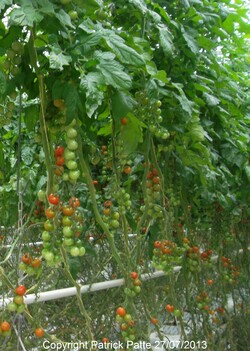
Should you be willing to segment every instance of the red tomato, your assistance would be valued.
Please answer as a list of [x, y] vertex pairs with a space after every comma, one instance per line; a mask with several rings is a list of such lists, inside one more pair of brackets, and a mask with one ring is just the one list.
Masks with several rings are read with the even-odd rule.
[[22, 262], [28, 265], [31, 264], [32, 258], [30, 255], [30, 254], [27, 253], [27, 254], [22, 255], [22, 259], [21, 257]]
[[55, 156], [58, 157], [62, 156], [64, 153], [64, 147], [62, 146], [57, 146], [57, 147], [54, 152]]
[[3, 331], [9, 331], [11, 326], [10, 327], [10, 323], [6, 321], [3, 321], [0, 325], [0, 329]]
[[116, 314], [120, 316], [120, 317], [124, 317], [126, 314], [126, 310], [122, 307], [118, 307], [116, 311]]
[[131, 272], [130, 275], [132, 279], [137, 279], [138, 277], [138, 273], [136, 272]]
[[165, 308], [166, 308], [167, 312], [172, 313], [174, 310], [174, 306], [169, 304], [167, 304]]
[[49, 203], [53, 204], [54, 205], [58, 205], [59, 201], [59, 197], [58, 196], [54, 194], [50, 194], [48, 198]]
[[26, 288], [24, 285], [19, 285], [15, 290], [16, 294], [20, 296], [23, 296], [26, 292], [27, 289]]

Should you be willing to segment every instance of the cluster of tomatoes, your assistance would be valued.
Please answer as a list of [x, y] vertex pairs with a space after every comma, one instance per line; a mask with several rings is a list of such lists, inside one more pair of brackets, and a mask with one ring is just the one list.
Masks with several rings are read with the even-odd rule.
[[135, 94], [135, 97], [138, 103], [134, 112], [136, 115], [140, 115], [149, 125], [149, 131], [155, 136], [160, 139], [164, 140], [168, 139], [170, 135], [167, 129], [162, 126], [161, 124], [163, 121], [161, 106], [162, 105], [160, 100], [155, 100], [157, 101], [152, 102], [152, 100], [148, 98], [145, 92], [141, 91]]
[[6, 337], [10, 336], [11, 332], [11, 326], [9, 322], [7, 321], [0, 321], [0, 336]]
[[125, 308], [120, 306], [120, 307], [117, 308], [116, 313], [116, 319], [120, 326], [120, 329], [122, 337], [125, 341], [134, 341], [136, 337], [135, 334], [135, 322], [132, 317], [131, 314], [127, 313], [126, 309]]
[[222, 256], [221, 259], [222, 268], [223, 272], [222, 273], [222, 277], [225, 282], [229, 284], [234, 284], [238, 281], [237, 280], [240, 275], [239, 266], [235, 266], [232, 262], [232, 260], [224, 256]]
[[54, 194], [49, 194], [48, 201], [50, 205], [45, 212], [47, 219], [44, 224], [44, 230], [42, 234], [43, 246], [42, 255], [49, 265], [54, 265], [60, 262], [61, 258], [58, 250], [62, 244], [68, 253], [69, 252], [73, 257], [85, 255], [85, 249], [79, 237], [82, 231], [83, 217], [77, 208], [81, 205], [79, 199], [75, 197], [71, 197], [67, 203], [62, 203], [58, 195]]
[[164, 270], [166, 272], [171, 272], [175, 266], [177, 266], [181, 264], [183, 259], [183, 255], [185, 251], [185, 247], [180, 247], [175, 243], [173, 241], [167, 240], [158, 241], [160, 240], [154, 242], [153, 256], [152, 263], [154, 267], [160, 270]]
[[195, 301], [196, 299], [196, 306], [198, 310], [209, 315], [213, 323], [217, 323], [221, 320], [220, 319], [219, 317], [224, 315], [226, 311], [225, 312], [225, 308], [221, 306], [214, 308], [211, 305], [211, 298], [210, 298], [208, 293], [204, 291], [202, 291], [196, 296]]
[[[153, 218], [162, 218], [163, 216], [163, 211], [160, 205], [158, 204], [160, 199], [161, 185], [160, 177], [156, 168], [154, 168], [152, 164], [150, 164], [150, 168], [147, 174], [146, 187], [147, 201], [149, 205], [149, 207], [148, 214]], [[146, 206], [142, 206], [141, 209], [144, 213], [145, 207]], [[144, 162], [144, 167], [146, 167], [146, 165]]]
[[109, 228], [114, 230], [118, 228], [119, 228], [120, 225], [119, 220], [120, 216], [119, 212], [112, 209], [112, 207], [113, 205], [111, 200], [107, 200], [104, 202], [103, 215], [103, 220], [107, 225], [108, 223]]
[[78, 134], [77, 130], [74, 128], [77, 121], [73, 120], [70, 125], [66, 127], [66, 140], [65, 138], [66, 145], [66, 149], [61, 145], [57, 146], [54, 151], [55, 161], [55, 169], [54, 173], [59, 177], [63, 176], [62, 177], [63, 181], [69, 181], [74, 184], [80, 176], [80, 171], [78, 168], [78, 158], [76, 154], [76, 150], [78, 149], [78, 143], [76, 139]]
[[127, 210], [128, 210], [131, 208], [132, 204], [131, 198], [129, 193], [124, 190], [126, 189], [122, 188], [115, 194], [118, 204], [120, 213], [125, 215]]
[[209, 306], [209, 302], [210, 304], [211, 300], [207, 292], [203, 291], [196, 296], [197, 308], [202, 311], [207, 311], [205, 312], [212, 313], [210, 312], [211, 308]]
[[13, 298], [13, 301], [8, 303], [7, 309], [11, 312], [15, 312], [19, 314], [23, 313], [25, 309], [24, 296], [27, 290], [25, 286], [23, 285], [19, 285], [15, 290], [15, 294]]
[[166, 311], [171, 314], [172, 314], [176, 317], [180, 317], [182, 314], [181, 310], [177, 308], [175, 308], [175, 306], [171, 304], [167, 304], [165, 307]]
[[21, 261], [19, 265], [19, 269], [29, 275], [39, 274], [42, 270], [42, 262], [40, 258], [38, 257], [32, 257], [31, 254], [27, 253], [24, 253], [22, 256]]
[[131, 273], [130, 271], [130, 281], [128, 281], [127, 285], [124, 290], [125, 294], [131, 297], [133, 297], [141, 292], [141, 280], [140, 280], [137, 272], [132, 271]]

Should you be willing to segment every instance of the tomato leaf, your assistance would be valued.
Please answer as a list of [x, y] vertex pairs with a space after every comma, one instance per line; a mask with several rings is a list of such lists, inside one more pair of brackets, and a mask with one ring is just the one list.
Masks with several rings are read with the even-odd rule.
[[132, 48], [126, 45], [124, 40], [122, 38], [111, 31], [105, 31], [105, 33], [104, 38], [107, 44], [121, 61], [127, 64], [140, 66], [144, 65], [144, 62], [140, 55]]
[[112, 53], [104, 53], [104, 55], [103, 56], [99, 56], [99, 63], [96, 67], [99, 72], [103, 75], [105, 83], [112, 86], [117, 89], [129, 89], [131, 85], [131, 80], [130, 76], [126, 73], [124, 71], [124, 67], [119, 63], [113, 59], [111, 60], [109, 59], [113, 56], [109, 55]]
[[93, 117], [92, 116], [96, 110], [101, 104], [103, 99], [104, 94], [101, 87], [102, 87], [104, 83], [103, 76], [98, 72], [91, 72], [86, 75], [82, 75], [81, 78], [80, 85], [81, 89], [85, 92], [86, 96], [86, 101], [85, 108], [86, 106], [86, 111], [89, 117]]

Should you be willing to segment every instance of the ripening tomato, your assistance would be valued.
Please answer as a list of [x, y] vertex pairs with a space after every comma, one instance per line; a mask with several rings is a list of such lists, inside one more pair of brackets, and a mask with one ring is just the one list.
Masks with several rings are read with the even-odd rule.
[[60, 156], [56, 157], [56, 163], [55, 161], [56, 165], [61, 166], [63, 166], [65, 162], [65, 161], [64, 157]]
[[118, 307], [116, 311], [116, 314], [120, 316], [120, 317], [124, 317], [126, 314], [126, 310], [122, 307]]
[[44, 329], [40, 327], [38, 328], [36, 328], [35, 331], [35, 335], [40, 338], [41, 337], [43, 337], [45, 333]]
[[55, 168], [54, 173], [55, 174], [60, 177], [64, 174], [64, 167], [63, 166], [59, 166]]
[[155, 325], [158, 324], [158, 319], [153, 317], [152, 317], [150, 321], [151, 321], [151, 323]]
[[55, 217], [56, 213], [51, 207], [50, 207], [46, 209], [45, 214], [47, 218], [51, 219]]
[[50, 194], [48, 198], [49, 203], [53, 204], [54, 205], [58, 205], [59, 201], [59, 197], [58, 196], [54, 194]]
[[128, 175], [131, 173], [132, 169], [130, 166], [125, 166], [123, 170], [123, 174], [124, 173]]
[[134, 280], [134, 286], [140, 286], [141, 285], [141, 281], [137, 278], [135, 279]]
[[93, 180], [93, 185], [96, 186], [98, 185], [98, 180]]
[[5, 332], [9, 331], [11, 326], [10, 327], [10, 323], [6, 321], [3, 321], [0, 325], [0, 329]]
[[50, 232], [52, 232], [54, 229], [54, 225], [51, 221], [50, 223], [50, 220], [46, 220], [44, 223], [44, 227], [45, 231]]
[[104, 207], [108, 207], [112, 206], [112, 201], [110, 200], [108, 200], [104, 202]]
[[20, 305], [24, 303], [24, 299], [23, 296], [19, 295], [15, 295], [17, 296], [14, 296], [13, 302], [18, 305]]
[[70, 206], [64, 206], [62, 207], [62, 211], [64, 215], [65, 216], [72, 216], [74, 213], [74, 208]]
[[15, 293], [20, 296], [26, 295], [25, 294], [27, 289], [26, 288], [24, 285], [20, 285], [15, 289]]
[[55, 156], [58, 157], [62, 156], [64, 153], [64, 147], [62, 146], [57, 146], [57, 147], [54, 152]]
[[71, 206], [75, 208], [80, 206], [80, 200], [77, 198], [73, 196], [73, 197], [70, 198], [69, 203]]
[[37, 268], [40, 267], [41, 263], [42, 263], [40, 258], [36, 257], [38, 258], [34, 258], [31, 263], [31, 264], [33, 268]]

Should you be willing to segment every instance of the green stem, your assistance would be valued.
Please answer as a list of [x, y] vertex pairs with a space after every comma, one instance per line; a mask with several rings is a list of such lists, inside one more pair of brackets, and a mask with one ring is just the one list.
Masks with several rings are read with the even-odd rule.
[[80, 313], [82, 314], [86, 321], [86, 324], [89, 341], [94, 340], [93, 333], [92, 335], [91, 327], [90, 322], [91, 324], [91, 319], [87, 311], [86, 310], [82, 300], [81, 287], [74, 279], [71, 274], [70, 272], [70, 268], [68, 262], [66, 252], [64, 248], [62, 246], [60, 250], [62, 255], [64, 265], [64, 269], [67, 276], [70, 282], [75, 286], [77, 293], [76, 295], [78, 303], [80, 309]]
[[35, 71], [37, 76], [39, 89], [40, 107], [39, 119], [42, 138], [43, 148], [45, 156], [45, 163], [48, 174], [47, 187], [47, 196], [52, 191], [53, 185], [53, 169], [52, 164], [53, 164], [51, 155], [50, 151], [50, 147], [48, 135], [47, 131], [45, 115], [46, 115], [46, 94], [45, 89], [44, 78], [40, 71], [38, 64], [38, 57], [37, 52], [34, 46], [34, 42], [35, 38], [34, 28], [32, 28], [30, 37], [28, 45], [29, 49], [30, 59], [31, 64]]
[[137, 248], [136, 259], [137, 265], [140, 261], [141, 257], [141, 229], [146, 220], [148, 216], [149, 204], [148, 197], [146, 191], [147, 187], [146, 186], [147, 175], [149, 170], [149, 163], [150, 139], [150, 133], [151, 132], [147, 131], [146, 140], [146, 152], [145, 156], [146, 168], [145, 166], [142, 182], [142, 189], [144, 198], [145, 208], [144, 212], [141, 217], [137, 224], [136, 231], [136, 236], [137, 240], [136, 247]]

